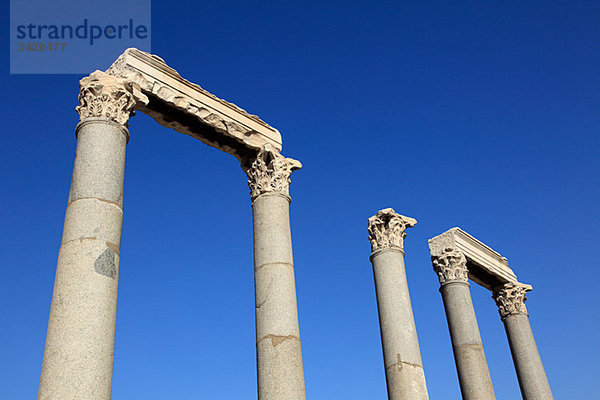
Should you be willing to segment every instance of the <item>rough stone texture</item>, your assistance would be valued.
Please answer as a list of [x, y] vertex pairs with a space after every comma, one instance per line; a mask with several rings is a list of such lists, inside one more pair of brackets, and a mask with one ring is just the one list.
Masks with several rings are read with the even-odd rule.
[[417, 221], [415, 219], [397, 214], [392, 208], [387, 208], [379, 211], [373, 216], [369, 218], [368, 223], [369, 240], [371, 244], [372, 252], [382, 248], [394, 248], [403, 249], [403, 241], [406, 236], [405, 229], [415, 226]]
[[278, 193], [289, 197], [289, 184], [292, 182], [290, 177], [292, 172], [301, 168], [302, 164], [298, 161], [290, 158], [286, 158], [280, 155], [271, 145], [266, 144], [259, 152], [247, 171], [248, 178], [248, 183], [253, 200], [260, 195], [266, 193]]
[[[121, 113], [131, 110], [133, 103], [122, 100], [127, 95], [113, 87], [94, 85], [93, 90], [87, 90], [91, 82], [98, 83], [97, 79], [85, 78], [82, 82], [82, 96], [87, 99], [78, 109], [82, 116], [86, 116], [78, 126], [77, 132], [78, 140], [69, 200], [66, 213], [62, 242], [59, 254], [39, 389], [38, 399], [110, 399], [111, 389], [119, 264], [119, 251], [122, 221], [122, 205], [125, 149], [128, 136]], [[116, 102], [110, 106], [110, 98], [116, 93], [120, 94], [112, 99]], [[95, 93], [100, 99], [90, 98], [89, 93]], [[96, 108], [101, 111], [89, 110], [87, 106]]]
[[466, 259], [463, 253], [454, 248], [450, 247], [445, 249], [442, 253], [437, 256], [433, 256], [431, 257], [434, 269], [442, 286], [447, 283], [458, 281], [468, 283], [468, 271], [466, 267]]
[[466, 400], [480, 400], [495, 399], [493, 388], [478, 327], [473, 307], [468, 284], [454, 282], [442, 286], [440, 290], [442, 295], [453, 348], [462, 396]]
[[[136, 104], [136, 100], [130, 88], [130, 84], [125, 80], [107, 74], [101, 71], [95, 71], [89, 76], [83, 78], [80, 82], [79, 104], [76, 109], [80, 116], [80, 121], [84, 121], [90, 118], [96, 117], [110, 120], [122, 125], [126, 126]], [[138, 98], [145, 103], [148, 101], [146, 97], [142, 95]]]
[[231, 154], [243, 162], [257, 153], [265, 144], [269, 144], [279, 152], [282, 148], [281, 136], [278, 130], [270, 126], [255, 115], [252, 115], [235, 105], [219, 98], [200, 87], [182, 78], [174, 69], [170, 67], [159, 57], [130, 47], [125, 51], [106, 72], [111, 75], [125, 79], [132, 84], [132, 88], [147, 96], [148, 102], [138, 102], [135, 108], [149, 115], [162, 125], [181, 133], [189, 135], [209, 145]]
[[496, 288], [493, 293], [493, 297], [497, 305], [501, 319], [503, 319], [510, 315], [519, 314], [528, 315], [525, 304], [527, 292], [532, 290], [532, 286], [519, 283], [509, 283]]
[[[270, 168], [248, 171], [253, 200], [255, 284], [258, 385], [258, 400], [301, 400], [306, 399], [298, 321], [289, 215], [289, 207], [290, 199], [288, 193], [289, 174], [284, 179], [274, 168], [280, 167], [281, 163], [267, 163]], [[284, 182], [286, 187], [268, 183], [268, 179]], [[265, 185], [257, 185], [255, 179], [267, 180]], [[259, 175], [260, 170], [265, 175]]]
[[525, 400], [544, 400], [553, 398], [547, 377], [534, 338], [525, 306], [526, 297], [525, 293], [531, 290], [531, 285], [517, 284], [508, 284], [496, 289], [493, 296], [498, 306], [505, 328], [522, 395]]
[[95, 239], [82, 239], [62, 245], [59, 256], [40, 382], [38, 399], [110, 399], [111, 391], [117, 297], [119, 255], [113, 252], [112, 267], [115, 275], [109, 276], [98, 272], [94, 265], [108, 249], [102, 241]]
[[373, 251], [371, 257], [373, 268], [378, 308], [388, 395], [389, 400], [420, 399], [428, 399], [428, 396], [420, 351], [407, 282], [404, 262], [403, 241], [406, 235], [404, 230], [415, 225], [417, 220], [397, 214], [390, 208], [379, 211], [375, 216], [369, 218], [369, 237]]
[[388, 394], [389, 400], [412, 399], [428, 399], [428, 396], [417, 335], [406, 277], [403, 252], [395, 249], [384, 249], [377, 252], [372, 258], [380, 325]]
[[466, 400], [488, 400], [495, 399], [493, 388], [470, 293], [469, 285], [466, 278], [467, 274], [466, 259], [456, 249], [448, 248], [440, 255], [432, 255], [432, 262], [441, 284], [440, 290], [443, 300], [452, 343], [462, 396]]

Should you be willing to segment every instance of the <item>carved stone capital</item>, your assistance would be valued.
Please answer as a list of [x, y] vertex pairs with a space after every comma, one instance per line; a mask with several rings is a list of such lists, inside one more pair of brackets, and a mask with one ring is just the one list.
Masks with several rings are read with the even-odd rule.
[[417, 221], [415, 219], [397, 214], [392, 208], [388, 208], [379, 211], [373, 216], [368, 219], [368, 226], [369, 240], [371, 244], [372, 252], [385, 248], [394, 248], [403, 249], [403, 241], [406, 236], [405, 230], [416, 225]]
[[437, 274], [441, 285], [454, 281], [464, 282], [468, 282], [468, 270], [466, 264], [466, 259], [463, 253], [455, 248], [450, 247], [445, 249], [440, 255], [432, 255], [431, 257], [434, 270]]
[[254, 200], [259, 196], [266, 193], [279, 193], [289, 198], [289, 184], [292, 182], [290, 177], [292, 172], [301, 168], [302, 164], [298, 161], [291, 158], [284, 157], [269, 144], [266, 144], [258, 153], [250, 168], [246, 170], [252, 200]]
[[500, 316], [503, 319], [511, 315], [520, 314], [528, 315], [525, 304], [527, 292], [532, 290], [532, 286], [530, 285], [519, 283], [509, 283], [494, 289], [492, 296], [498, 307]]
[[79, 104], [76, 109], [80, 116], [80, 122], [92, 117], [101, 118], [105, 118], [121, 125], [126, 126], [130, 116], [134, 113], [133, 109], [136, 104], [132, 91], [128, 88], [125, 80], [112, 76], [100, 71], [96, 71], [80, 80]]

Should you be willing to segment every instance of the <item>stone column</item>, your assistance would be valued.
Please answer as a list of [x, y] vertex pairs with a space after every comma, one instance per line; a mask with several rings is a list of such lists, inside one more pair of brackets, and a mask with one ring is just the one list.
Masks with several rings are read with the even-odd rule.
[[368, 220], [369, 239], [372, 250], [370, 258], [373, 267], [385, 368], [388, 396], [389, 400], [428, 399], [426, 384], [407, 282], [404, 261], [403, 239], [407, 236], [404, 230], [417, 224], [415, 219], [397, 214], [393, 209], [389, 208], [380, 211]]
[[532, 286], [519, 283], [510, 283], [494, 289], [493, 297], [498, 306], [500, 315], [505, 327], [522, 395], [525, 400], [547, 400], [553, 398], [540, 356], [532, 332], [525, 304], [527, 292], [532, 290]]
[[125, 151], [129, 135], [127, 123], [136, 102], [123, 81], [102, 72], [97, 71], [80, 81], [79, 105], [77, 109], [81, 119], [77, 127], [77, 148], [57, 267], [39, 388], [38, 399], [110, 399], [111, 393], [120, 244], [122, 221], [122, 209]]
[[258, 380], [258, 400], [302, 400], [306, 398], [298, 321], [294, 273], [289, 216], [289, 188], [291, 172], [302, 167], [300, 162], [282, 156], [269, 145], [265, 145], [247, 171], [252, 200], [254, 237], [256, 337]]
[[466, 259], [463, 253], [453, 248], [447, 248], [439, 255], [431, 255], [433, 267], [438, 276], [441, 286], [440, 290], [443, 300], [452, 343], [462, 396], [466, 400], [482, 400], [495, 399], [493, 388], [485, 356], [472, 302], [468, 280], [468, 272], [466, 264]]

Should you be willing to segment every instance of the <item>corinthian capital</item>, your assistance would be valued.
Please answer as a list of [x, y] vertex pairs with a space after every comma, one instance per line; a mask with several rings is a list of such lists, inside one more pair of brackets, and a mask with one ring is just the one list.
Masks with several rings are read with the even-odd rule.
[[373, 216], [368, 219], [368, 226], [369, 240], [371, 244], [372, 252], [384, 248], [394, 248], [403, 249], [403, 240], [406, 236], [405, 230], [416, 225], [417, 221], [415, 219], [397, 214], [392, 208], [388, 208], [379, 211]]
[[450, 247], [445, 249], [440, 255], [432, 255], [431, 257], [434, 270], [437, 274], [441, 285], [443, 285], [452, 281], [468, 282], [468, 271], [464, 254], [455, 248]]
[[279, 193], [289, 197], [289, 185], [291, 181], [290, 177], [292, 172], [301, 168], [302, 164], [298, 161], [291, 158], [287, 158], [283, 156], [267, 143], [258, 153], [255, 160], [252, 163], [250, 167], [246, 172], [252, 200], [265, 193]]
[[525, 304], [527, 292], [532, 290], [532, 286], [530, 285], [519, 283], [509, 283], [494, 289], [492, 296], [498, 307], [501, 318], [504, 319], [510, 315], [521, 314], [527, 315], [527, 310]]
[[126, 126], [129, 118], [133, 113], [133, 109], [136, 103], [133, 94], [127, 87], [124, 80], [105, 73], [100, 71], [95, 71], [87, 77], [80, 80], [79, 104], [76, 109], [80, 116], [80, 122], [91, 117], [97, 117], [109, 119], [119, 124]]

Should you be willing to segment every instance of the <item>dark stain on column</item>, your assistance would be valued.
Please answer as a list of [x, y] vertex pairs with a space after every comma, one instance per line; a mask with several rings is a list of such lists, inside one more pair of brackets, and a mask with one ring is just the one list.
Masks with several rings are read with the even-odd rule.
[[95, 271], [100, 274], [110, 278], [115, 279], [116, 273], [115, 255], [114, 251], [110, 249], [106, 249], [95, 261], [94, 266]]

